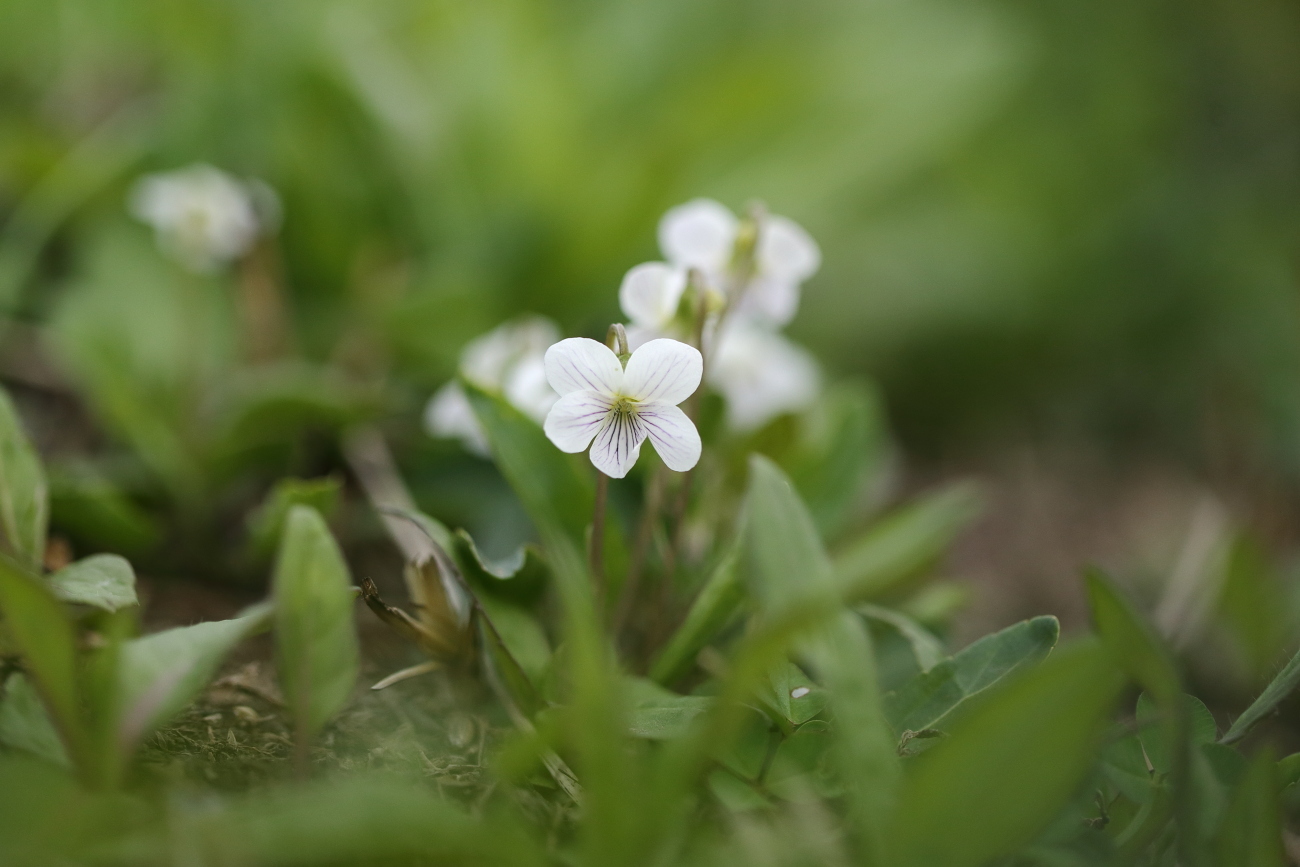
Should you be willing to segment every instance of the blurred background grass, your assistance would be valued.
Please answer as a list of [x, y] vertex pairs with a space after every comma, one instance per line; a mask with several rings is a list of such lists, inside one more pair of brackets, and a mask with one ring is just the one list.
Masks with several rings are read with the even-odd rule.
[[[228, 452], [258, 450], [265, 416], [244, 417], [245, 440], [197, 459], [152, 420], [173, 412], [180, 430], [207, 394], [176, 384], [197, 370], [219, 378], [236, 342], [221, 279], [177, 284], [123, 204], [138, 175], [205, 161], [278, 190], [285, 214], [277, 254], [292, 313], [295, 353], [354, 382], [378, 382], [412, 425], [427, 394], [451, 374], [462, 343], [521, 310], [553, 315], [569, 333], [598, 334], [617, 315], [616, 286], [630, 264], [656, 257], [653, 226], [666, 207], [705, 194], [737, 208], [753, 197], [803, 223], [823, 245], [826, 267], [808, 286], [793, 332], [835, 372], [878, 380], [906, 455], [939, 474], [993, 462], [1018, 505], [999, 519], [1025, 537], [986, 561], [1014, 574], [1018, 548], [1038, 546], [1025, 573], [1067, 572], [1112, 544], [1078, 515], [1094, 503], [1121, 524], [1158, 502], [1194, 503], [1201, 484], [1248, 491], [1272, 510], [1293, 515], [1300, 472], [1300, 353], [1296, 301], [1300, 200], [1300, 8], [1285, 0], [1035, 2], [689, 0], [261, 3], [250, 0], [8, 0], [0, 6], [0, 300], [11, 348], [34, 328], [112, 424], [178, 490], [195, 498], [200, 474], [239, 476]], [[1081, 465], [1054, 510], [1025, 478], [1024, 448]], [[493, 477], [447, 449], [437, 478], [465, 513]], [[1177, 481], [1146, 484], [1125, 467], [1175, 465]], [[1054, 609], [1066, 604], [1038, 589], [1012, 606]], [[302, 471], [301, 446], [266, 472]], [[1095, 459], [1118, 475], [1118, 486], [1096, 481]], [[1061, 540], [1033, 520], [1078, 532]], [[1294, 539], [1288, 523], [1273, 520], [1277, 536]]]

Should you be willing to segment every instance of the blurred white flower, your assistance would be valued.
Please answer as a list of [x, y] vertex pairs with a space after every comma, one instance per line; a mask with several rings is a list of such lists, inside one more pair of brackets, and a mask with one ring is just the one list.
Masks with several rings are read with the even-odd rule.
[[698, 389], [703, 371], [703, 358], [697, 349], [672, 339], [654, 339], [632, 352], [625, 370], [617, 355], [604, 344], [585, 338], [570, 338], [553, 345], [545, 355], [546, 376], [552, 386], [561, 396], [547, 417], [543, 428], [552, 442], [564, 452], [579, 453], [591, 445], [590, 458], [595, 467], [612, 478], [623, 478], [637, 461], [642, 443], [648, 438], [667, 467], [680, 473], [690, 469], [699, 461], [702, 445], [694, 424], [678, 406]]
[[743, 432], [755, 430], [779, 415], [801, 411], [812, 405], [820, 391], [821, 377], [818, 365], [811, 353], [777, 333], [750, 322], [735, 320], [728, 323], [717, 337], [715, 350], [710, 356], [708, 378], [710, 385], [722, 394], [726, 400], [728, 425], [734, 430]]
[[243, 182], [209, 165], [198, 164], [183, 169], [141, 177], [133, 187], [128, 201], [131, 213], [154, 229], [160, 248], [196, 273], [211, 271], [239, 257], [248, 251], [261, 233], [276, 229], [279, 217], [279, 202], [274, 192], [260, 181]]
[[620, 287], [619, 296], [621, 309], [631, 322], [626, 330], [630, 349], [634, 350], [650, 340], [660, 337], [682, 337], [675, 321], [679, 305], [687, 283], [686, 270], [660, 262], [651, 262], [635, 266], [625, 276]]
[[[784, 326], [792, 320], [798, 308], [801, 284], [820, 268], [821, 256], [818, 246], [808, 233], [792, 220], [776, 215], [767, 215], [761, 219], [754, 255], [754, 271], [735, 309], [735, 313], [775, 327]], [[723, 205], [710, 199], [696, 199], [668, 210], [659, 224], [658, 236], [661, 249], [669, 263], [679, 269], [697, 268], [704, 274], [710, 285], [721, 291], [727, 287], [727, 272], [732, 265], [741, 222]]]
[[[501, 394], [515, 407], [538, 423], [542, 423], [558, 396], [547, 383], [543, 358], [547, 348], [561, 339], [559, 329], [551, 320], [538, 316], [527, 316], [504, 324], [468, 343], [462, 351], [459, 366], [460, 375], [478, 387], [490, 392]], [[453, 380], [439, 389], [427, 405], [424, 418], [426, 429], [435, 437], [460, 439], [467, 449], [482, 456], [490, 454], [487, 439], [460, 384]]]

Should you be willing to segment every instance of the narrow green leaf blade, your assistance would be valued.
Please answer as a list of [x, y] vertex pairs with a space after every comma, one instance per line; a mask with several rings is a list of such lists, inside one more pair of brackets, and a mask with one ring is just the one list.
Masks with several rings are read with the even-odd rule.
[[136, 578], [130, 563], [120, 556], [108, 554], [93, 555], [69, 565], [47, 578], [55, 595], [63, 601], [93, 606], [109, 612], [114, 612], [139, 603], [135, 588]]
[[661, 684], [670, 684], [687, 673], [693, 665], [698, 654], [735, 613], [744, 598], [744, 588], [739, 575], [740, 549], [735, 545], [725, 555], [715, 568], [692, 604], [685, 618], [653, 663], [650, 670], [651, 679]]
[[311, 507], [299, 505], [289, 511], [273, 580], [278, 666], [286, 697], [302, 737], [312, 737], [343, 705], [351, 694], [359, 669], [359, 649], [354, 620], [352, 584], [346, 564], [322, 517]]
[[1225, 815], [1215, 844], [1219, 864], [1235, 867], [1280, 867], [1287, 863], [1282, 843], [1281, 811], [1279, 807], [1277, 771], [1271, 753], [1265, 749], [1254, 757], [1234, 792]]
[[1230, 744], [1242, 739], [1253, 726], [1270, 713], [1300, 685], [1300, 652], [1297, 652], [1257, 698], [1234, 722], [1222, 739], [1221, 743]]
[[745, 576], [751, 583], [751, 590], [766, 610], [777, 610], [816, 595], [828, 595], [834, 591], [834, 579], [831, 565], [810, 515], [785, 474], [768, 458], [755, 454], [750, 458], [750, 479], [745, 501]]
[[28, 568], [39, 569], [43, 560], [48, 518], [48, 493], [44, 467], [23, 430], [15, 409], [7, 393], [0, 388], [0, 551], [6, 552]]

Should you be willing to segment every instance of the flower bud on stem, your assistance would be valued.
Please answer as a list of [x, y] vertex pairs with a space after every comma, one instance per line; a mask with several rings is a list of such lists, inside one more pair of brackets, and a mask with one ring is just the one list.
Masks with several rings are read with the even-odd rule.
[[625, 327], [620, 323], [612, 323], [607, 332], [606, 343], [610, 349], [614, 351], [621, 363], [625, 364], [630, 356], [630, 352]]

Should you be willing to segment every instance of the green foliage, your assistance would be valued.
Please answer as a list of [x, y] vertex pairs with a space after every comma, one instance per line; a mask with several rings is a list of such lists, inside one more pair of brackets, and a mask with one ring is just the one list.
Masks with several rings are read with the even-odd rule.
[[7, 553], [29, 568], [39, 568], [43, 562], [49, 505], [44, 470], [30, 442], [25, 435], [8, 394], [0, 388], [0, 550]]
[[335, 476], [319, 479], [284, 479], [276, 483], [261, 506], [249, 516], [248, 522], [250, 546], [260, 556], [267, 556], [274, 550], [282, 535], [287, 517], [292, 507], [300, 505], [310, 507], [327, 519], [332, 515], [338, 505], [341, 483]]
[[1232, 743], [1243, 738], [1256, 723], [1269, 714], [1300, 685], [1300, 652], [1298, 652], [1277, 674], [1264, 690], [1255, 700], [1233, 723], [1223, 738], [1223, 743]]
[[275, 601], [275, 623], [278, 665], [287, 701], [297, 726], [301, 743], [314, 736], [350, 697], [359, 669], [359, 648], [354, 624], [352, 587], [348, 569], [335, 542], [320, 514], [309, 506], [295, 505], [288, 511], [272, 584]]
[[48, 582], [56, 597], [64, 601], [92, 606], [110, 612], [138, 604], [135, 588], [135, 575], [130, 563], [123, 558], [115, 555], [96, 555], [73, 563], [49, 576]]

